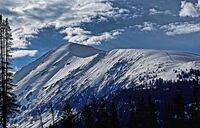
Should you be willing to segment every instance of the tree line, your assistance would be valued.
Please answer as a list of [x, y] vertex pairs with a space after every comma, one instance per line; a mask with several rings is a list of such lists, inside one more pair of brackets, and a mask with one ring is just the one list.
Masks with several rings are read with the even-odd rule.
[[[191, 92], [191, 96], [187, 102], [183, 93], [177, 90], [171, 98], [168, 97], [169, 100], [156, 100], [150, 91], [146, 91], [136, 98], [130, 96], [126, 97], [127, 101], [122, 99], [119, 103], [119, 99], [123, 95], [115, 95], [117, 96], [112, 95], [107, 99], [101, 99], [97, 100], [94, 96], [91, 103], [86, 105], [77, 113], [73, 113], [72, 108], [70, 105], [70, 100], [66, 101], [61, 121], [58, 122], [49, 128], [111, 128], [200, 128], [200, 84], [196, 81], [186, 81], [184, 82], [194, 84], [190, 90]], [[181, 82], [177, 80], [176, 85], [170, 85], [170, 87], [177, 86], [177, 83], [181, 85]], [[122, 93], [128, 94], [126, 91]], [[131, 89], [132, 93], [135, 92]], [[163, 81], [163, 83], [168, 84]]]

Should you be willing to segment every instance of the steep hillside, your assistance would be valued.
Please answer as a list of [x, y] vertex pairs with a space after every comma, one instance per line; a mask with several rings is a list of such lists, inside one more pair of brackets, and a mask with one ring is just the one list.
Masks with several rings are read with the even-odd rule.
[[17, 86], [14, 91], [16, 94], [21, 105], [21, 112], [15, 119], [13, 123], [19, 124], [18, 128], [29, 128], [27, 127], [38, 128], [40, 123], [38, 115], [38, 110], [40, 110], [42, 114], [44, 124], [48, 127], [51, 122], [51, 116], [48, 107], [52, 104], [56, 114], [56, 119], [58, 119], [59, 111], [63, 105], [63, 101], [68, 98], [72, 98], [72, 104], [77, 110], [85, 103], [90, 102], [90, 95], [95, 95], [98, 97], [102, 97], [107, 95], [114, 91], [131, 87], [138, 86], [142, 83], [147, 86], [143, 88], [148, 88], [148, 83], [156, 79], [161, 78], [165, 80], [178, 80], [177, 75], [182, 71], [187, 71], [192, 68], [196, 69], [200, 68], [200, 56], [188, 53], [169, 51], [150, 50], [138, 49], [116, 49], [109, 52], [102, 51], [88, 46], [70, 43], [71, 44], [64, 44], [52, 51], [51, 51], [36, 61], [26, 66], [15, 74], [14, 81]]

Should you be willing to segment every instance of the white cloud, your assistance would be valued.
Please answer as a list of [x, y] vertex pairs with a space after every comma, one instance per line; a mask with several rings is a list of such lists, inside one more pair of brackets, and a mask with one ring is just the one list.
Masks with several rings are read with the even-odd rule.
[[102, 42], [103, 41], [104, 41], [115, 38], [116, 36], [120, 35], [123, 30], [114, 30], [110, 32], [105, 32], [99, 35], [92, 35], [92, 33], [88, 31], [86, 31], [79, 27], [69, 27], [62, 31], [62, 33], [67, 33], [67, 37], [66, 35], [65, 39], [72, 43], [77, 43], [87, 45], [96, 45]]
[[130, 11], [126, 9], [120, 9], [117, 11], [121, 14], [131, 13], [130, 12]]
[[150, 31], [156, 30], [156, 24], [149, 22], [144, 22], [143, 25], [136, 25], [136, 27], [137, 27], [142, 31], [147, 31], [145, 32]]
[[172, 35], [188, 34], [190, 33], [199, 32], [200, 30], [200, 24], [198, 23], [195, 24], [191, 23], [183, 22], [185, 23], [174, 23], [167, 25], [161, 27], [162, 30], [163, 28], [166, 32], [166, 34], [171, 36]]
[[27, 56], [31, 57], [35, 56], [38, 52], [37, 50], [17, 50], [12, 53], [12, 58], [18, 58]]
[[190, 2], [182, 1], [181, 4], [181, 9], [179, 13], [179, 16], [184, 17], [188, 17], [186, 16], [191, 17], [199, 17], [200, 15], [200, 0], [198, 0], [198, 3], [196, 4], [194, 4]]
[[[92, 18], [97, 16], [108, 17], [112, 17], [125, 11], [126, 10], [122, 11], [118, 8], [113, 8], [111, 3], [106, 0], [49, 0], [45, 0], [41, 1], [37, 0], [15, 0], [17, 1], [10, 0], [4, 1], [0, 0], [0, 12], [2, 12], [4, 16], [9, 17], [9, 19], [13, 33], [14, 43], [13, 47], [20, 49], [26, 49], [30, 42], [27, 42], [26, 38], [32, 36], [33, 34], [37, 34], [39, 29], [50, 26], [53, 26], [57, 28], [66, 28], [76, 26], [84, 22], [91, 22]], [[82, 37], [78, 40], [83, 40], [83, 38], [88, 38], [86, 33], [78, 33], [79, 37]], [[67, 36], [66, 39], [71, 40], [75, 40], [75, 37], [68, 35], [71, 33], [66, 33]]]
[[149, 13], [150, 15], [163, 14], [170, 14], [172, 13], [168, 10], [162, 11], [160, 11], [154, 8], [150, 8], [152, 9], [149, 9]]
[[[39, 29], [50, 26], [57, 28], [62, 28], [62, 32], [66, 35], [65, 39], [70, 42], [76, 43], [80, 43], [88, 45], [97, 44], [105, 40], [116, 38], [122, 32], [119, 29], [129, 26], [134, 26], [138, 27], [142, 31], [152, 31], [156, 30], [160, 27], [159, 24], [161, 20], [155, 18], [157, 18], [156, 14], [169, 14], [164, 23], [169, 23], [167, 22], [170, 17], [173, 10], [165, 10], [157, 6], [149, 8], [138, 8], [136, 3], [132, 8], [134, 9], [126, 8], [120, 8], [116, 6], [112, 0], [41, 0], [5, 0], [0, 0], [0, 11], [4, 16], [9, 17], [9, 19], [13, 32], [14, 43], [13, 47], [19, 49], [27, 49], [28, 45], [30, 45], [30, 42], [27, 42], [26, 38], [34, 35], [32, 34], [37, 34]], [[92, 18], [98, 17], [97, 21], [105, 21], [113, 17], [118, 22], [111, 24], [110, 27], [114, 24], [117, 26], [116, 30], [110, 28], [108, 32], [102, 32], [97, 34], [93, 34], [92, 31], [86, 31], [81, 25], [85, 22], [92, 22]], [[199, 31], [199, 27], [198, 24], [181, 24], [173, 23], [165, 26], [167, 27], [162, 29], [164, 29], [168, 35], [179, 34], [184, 34]], [[187, 16], [196, 17], [200, 16], [199, 9], [200, 11], [200, 0], [198, 0], [198, 3], [194, 4], [188, 2], [182, 1], [181, 8], [179, 15], [183, 17]], [[137, 20], [133, 20], [133, 22], [127, 21], [127, 23], [123, 23], [117, 18], [122, 17], [129, 18], [134, 15], [139, 18]], [[150, 16], [146, 18], [145, 12], [147, 12]], [[151, 22], [144, 22], [147, 18]], [[119, 23], [119, 28], [117, 25]], [[125, 20], [121, 21], [124, 22]], [[115, 7], [112, 6], [115, 5]]]
[[117, 31], [115, 30], [111, 32], [106, 32], [101, 34], [101, 35], [96, 36], [92, 36], [89, 38], [87, 38], [89, 39], [83, 42], [85, 44], [94, 44], [98, 45], [99, 44], [103, 41], [107, 41], [108, 40], [113, 39], [122, 33], [120, 32], [124, 30], [119, 30]]

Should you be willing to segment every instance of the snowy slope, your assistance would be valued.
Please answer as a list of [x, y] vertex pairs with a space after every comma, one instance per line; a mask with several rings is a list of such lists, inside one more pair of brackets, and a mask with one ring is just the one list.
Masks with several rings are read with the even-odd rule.
[[169, 51], [134, 49], [116, 49], [109, 52], [102, 51], [88, 46], [70, 43], [71, 44], [64, 44], [52, 51], [51, 51], [36, 61], [26, 66], [15, 74], [14, 81], [18, 86], [15, 88], [15, 92], [21, 105], [21, 113], [15, 118], [14, 122], [17, 126], [17, 128], [38, 128], [40, 123], [38, 114], [37, 113], [40, 109], [45, 126], [49, 126], [52, 122], [48, 107], [52, 103], [56, 114], [56, 119], [58, 119], [59, 111], [63, 105], [63, 101], [68, 98], [73, 98], [72, 103], [73, 106], [78, 109], [85, 103], [90, 102], [90, 96], [94, 94], [98, 97], [105, 96], [114, 91], [139, 85], [141, 83], [147, 83], [153, 79], [162, 78], [166, 80], [177, 80], [175, 69], [177, 73], [182, 70], [187, 71], [185, 70], [193, 68], [195, 69], [200, 68], [200, 56], [188, 53]]

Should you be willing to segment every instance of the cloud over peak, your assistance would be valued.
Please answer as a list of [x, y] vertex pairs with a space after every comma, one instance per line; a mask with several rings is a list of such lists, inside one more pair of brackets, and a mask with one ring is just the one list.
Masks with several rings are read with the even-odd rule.
[[[15, 51], [16, 54], [20, 55], [16, 57], [20, 57], [22, 52], [24, 52], [24, 55], [35, 55], [33, 51], [27, 52], [27, 47], [32, 43], [27, 41], [27, 38], [32, 36], [38, 33], [40, 29], [52, 26], [56, 28], [62, 29], [66, 30], [66, 37], [69, 41], [73, 41], [82, 40], [82, 38], [87, 38], [88, 41], [90, 37], [93, 38], [95, 37], [91, 36], [87, 33], [80, 33], [77, 29], [73, 30], [80, 36], [70, 36], [71, 32], [67, 30], [73, 26], [78, 26], [83, 23], [87, 22], [91, 22], [92, 18], [98, 16], [106, 18], [107, 17], [113, 17], [116, 13], [120, 13], [117, 9], [113, 8], [111, 3], [106, 0], [42, 0], [44, 1], [36, 0], [15, 0], [17, 1], [8, 0], [6, 1], [0, 0], [0, 11], [5, 17], [9, 17], [10, 23], [12, 28], [13, 38], [14, 38], [13, 43], [13, 48], [20, 49], [22, 50], [19, 52]], [[74, 39], [79, 38], [81, 39]]]
[[[28, 55], [29, 56], [35, 55], [36, 51], [33, 52], [31, 48], [30, 52], [27, 51], [32, 42], [26, 39], [32, 37], [38, 34], [38, 32], [44, 28], [51, 27], [55, 28], [66, 37], [63, 38], [69, 42], [78, 43], [88, 45], [93, 45], [95, 46], [105, 41], [106, 42], [111, 39], [115, 39], [125, 32], [127, 28], [133, 28], [133, 33], [138, 30], [146, 34], [156, 32], [165, 32], [167, 36], [187, 34], [200, 31], [199, 22], [197, 18], [200, 18], [200, 0], [198, 2], [194, 3], [181, 0], [177, 2], [178, 1], [170, 0], [166, 5], [166, 1], [160, 0], [153, 0], [149, 1], [143, 0], [136, 1], [124, 0], [41, 0], [6, 0], [0, 0], [0, 11], [4, 16], [9, 17], [10, 22], [13, 33], [14, 43], [13, 47], [21, 52], [16, 52], [20, 57], [22, 52], [24, 52], [24, 56]], [[191, 19], [196, 19], [192, 23]]]

